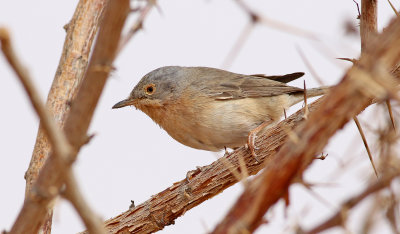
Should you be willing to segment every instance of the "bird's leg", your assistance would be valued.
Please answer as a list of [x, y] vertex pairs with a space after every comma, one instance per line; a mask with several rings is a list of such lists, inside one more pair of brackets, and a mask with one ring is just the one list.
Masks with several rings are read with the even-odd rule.
[[266, 121], [264, 122], [254, 129], [250, 131], [248, 136], [247, 145], [252, 155], [259, 164], [260, 162], [257, 157], [255, 150], [259, 150], [258, 149], [255, 145], [255, 140], [257, 136], [258, 133], [264, 128], [271, 124], [271, 122], [270, 121]]
[[226, 146], [224, 146], [224, 156], [223, 157], [230, 155], [229, 154], [229, 153]]

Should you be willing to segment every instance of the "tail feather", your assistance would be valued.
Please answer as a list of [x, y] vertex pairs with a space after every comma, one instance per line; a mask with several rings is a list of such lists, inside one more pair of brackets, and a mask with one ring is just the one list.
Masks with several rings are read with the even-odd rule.
[[307, 93], [306, 91], [307, 97], [311, 97], [320, 96], [325, 94], [329, 91], [330, 87], [328, 86], [321, 86], [323, 87], [315, 88], [307, 89]]
[[[308, 99], [309, 98], [323, 95], [327, 93], [331, 87], [329, 86], [321, 86], [323, 87], [307, 89], [306, 95]], [[290, 104], [291, 106], [300, 102], [304, 100], [304, 92], [299, 92], [291, 95], [290, 94], [291, 99], [290, 100]]]
[[305, 74], [302, 72], [297, 72], [293, 73], [282, 75], [269, 76], [262, 74], [254, 74], [250, 76], [254, 76], [268, 79], [284, 83], [288, 83], [299, 78], [303, 76]]

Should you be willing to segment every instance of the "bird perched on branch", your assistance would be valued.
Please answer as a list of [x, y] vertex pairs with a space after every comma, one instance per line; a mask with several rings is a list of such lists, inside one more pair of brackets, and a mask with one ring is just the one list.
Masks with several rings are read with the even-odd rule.
[[[145, 75], [134, 88], [128, 97], [114, 105], [113, 109], [132, 105], [145, 113], [164, 129], [172, 137], [179, 142], [193, 148], [211, 151], [218, 151], [227, 147], [235, 149], [248, 143], [252, 154], [255, 155], [254, 138], [256, 133], [261, 129], [277, 121], [283, 116], [284, 110], [304, 99], [304, 89], [290, 86], [285, 84], [304, 75], [300, 72], [280, 76], [248, 75], [238, 74], [219, 69], [206, 67], [190, 67], [168, 66], [156, 69]], [[307, 89], [307, 97], [319, 96], [326, 92], [326, 88]]]

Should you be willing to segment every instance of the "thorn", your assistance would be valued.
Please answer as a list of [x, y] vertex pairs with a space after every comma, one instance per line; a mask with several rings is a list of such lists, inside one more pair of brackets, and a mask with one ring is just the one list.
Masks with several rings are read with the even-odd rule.
[[390, 0], [388, 0], [388, 2], [390, 5], [392, 9], [395, 13], [397, 17], [399, 17], [399, 13], [395, 8], [393, 4], [392, 4]]
[[269, 222], [269, 220], [265, 218], [262, 218], [261, 223], [262, 224], [268, 224]]
[[88, 144], [89, 144], [89, 143], [96, 135], [96, 133], [93, 133], [93, 134], [86, 136], [86, 138], [82, 145], [82, 146]]
[[357, 59], [343, 58], [335, 58], [337, 59], [351, 62], [354, 64], [358, 62], [358, 60]]
[[131, 200], [131, 205], [130, 203], [129, 209], [134, 209], [135, 207], [135, 205], [134, 200]]
[[394, 132], [395, 130], [396, 132], [396, 128], [394, 119], [391, 105], [389, 98], [388, 100], [387, 98], [386, 102], [389, 114], [389, 118], [390, 117]]
[[307, 94], [306, 83], [304, 79], [304, 93], [303, 91], [304, 97], [304, 104], [305, 102], [304, 110], [304, 114], [303, 118], [306, 119], [308, 118], [309, 111], [308, 108], [307, 98]]
[[376, 176], [378, 179], [378, 174], [372, 157], [368, 144], [363, 131], [361, 126], [359, 122], [357, 117], [355, 117], [353, 118], [356, 124], [362, 139], [365, 147], [372, 166], [374, 170]]
[[359, 4], [354, 0], [352, 1], [356, 4], [358, 13], [357, 19], [360, 19], [361, 15], [360, 8], [359, 9]]
[[315, 158], [316, 159], [325, 160], [327, 158], [328, 154], [324, 155], [323, 151], [320, 156]]
[[63, 28], [65, 31], [66, 32], [67, 32], [69, 28], [70, 22], [69, 22], [63, 26]]

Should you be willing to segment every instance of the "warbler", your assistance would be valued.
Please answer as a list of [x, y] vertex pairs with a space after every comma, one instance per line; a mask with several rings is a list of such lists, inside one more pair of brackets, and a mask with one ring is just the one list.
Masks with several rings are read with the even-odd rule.
[[[133, 106], [145, 113], [166, 131], [172, 138], [185, 145], [193, 148], [211, 151], [218, 151], [225, 148], [237, 148], [246, 144], [250, 140], [249, 133], [261, 126], [264, 127], [272, 124], [280, 119], [288, 108], [304, 99], [304, 89], [285, 84], [305, 75], [301, 72], [278, 76], [254, 75], [245, 75], [208, 67], [193, 67], [167, 66], [156, 69], [145, 75], [133, 89], [128, 97], [114, 105], [113, 109], [129, 106]], [[322, 87], [307, 90], [307, 97], [312, 97], [324, 94], [328, 88]]]

